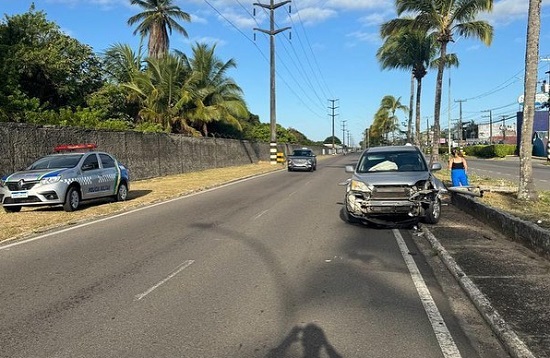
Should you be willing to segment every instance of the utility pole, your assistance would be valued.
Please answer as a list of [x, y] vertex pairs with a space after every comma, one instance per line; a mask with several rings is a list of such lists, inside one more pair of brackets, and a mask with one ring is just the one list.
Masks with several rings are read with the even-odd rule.
[[506, 134], [506, 127], [505, 123], [506, 117], [505, 115], [502, 115], [502, 130], [503, 138], [503, 142], [505, 142]]
[[[492, 143], [492, 110], [486, 110], [481, 112], [489, 112], [490, 125], [489, 130], [489, 145], [493, 144]], [[486, 118], [487, 116], [482, 116]]]
[[[344, 152], [345, 142], [345, 138], [346, 128], [345, 123], [346, 125], [347, 120], [342, 120], [342, 149]], [[349, 140], [348, 143], [349, 145]]]
[[458, 124], [459, 128], [459, 145], [462, 145], [462, 137], [463, 139], [462, 130], [462, 103], [467, 101], [465, 100], [456, 100], [454, 101], [459, 103], [459, 120]]
[[431, 146], [430, 145], [430, 137], [429, 132], [430, 134], [429, 121], [429, 117], [426, 117], [427, 131], [426, 138], [427, 136], [427, 147]]
[[287, 27], [275, 30], [274, 10], [292, 1], [288, 0], [275, 4], [274, 0], [270, 0], [270, 4], [253, 3], [253, 5], [268, 9], [270, 10], [270, 30], [267, 30], [256, 28], [254, 30], [262, 32], [270, 36], [270, 133], [270, 164], [277, 164], [277, 148], [276, 125], [276, 102], [275, 79], [275, 41], [274, 36], [281, 32], [282, 32], [291, 28]]
[[331, 106], [327, 108], [331, 109], [332, 125], [332, 153], [333, 155], [336, 154], [335, 149], [335, 140], [334, 123], [335, 115], [336, 117], [335, 110], [340, 107], [335, 106], [335, 102], [339, 100], [337, 99], [328, 100], [331, 102]]

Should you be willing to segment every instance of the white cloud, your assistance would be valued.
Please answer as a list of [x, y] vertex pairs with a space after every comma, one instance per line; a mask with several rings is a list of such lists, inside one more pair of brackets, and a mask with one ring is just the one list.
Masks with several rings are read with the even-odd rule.
[[131, 5], [130, 0], [46, 0], [47, 3], [54, 4], [61, 4], [71, 8], [74, 8], [80, 6], [89, 5], [96, 6], [102, 10], [111, 10], [120, 7], [135, 8], [135, 4], [134, 6]]
[[373, 32], [355, 31], [350, 33], [349, 33], [345, 36], [352, 39], [354, 43], [359, 42], [366, 42], [372, 44], [378, 45], [381, 44], [381, 39], [378, 33]]
[[383, 23], [389, 20], [389, 12], [386, 12], [382, 13], [378, 12], [376, 13], [371, 13], [359, 18], [359, 22], [366, 26], [379, 26]]
[[205, 37], [207, 36], [203, 37], [194, 37], [190, 39], [184, 39], [184, 42], [193, 45], [196, 43], [205, 43], [211, 46], [215, 45], [218, 47], [223, 46], [227, 43], [225, 41], [218, 38], [210, 37]]
[[310, 7], [308, 8], [300, 9], [299, 11], [291, 15], [294, 21], [300, 21], [307, 25], [315, 24], [337, 16], [337, 12], [331, 9], [326, 9], [314, 8]]
[[257, 27], [263, 17], [262, 15], [258, 16], [255, 18], [235, 12], [230, 9], [222, 11], [223, 16], [218, 14], [219, 20], [226, 23], [229, 21], [231, 24], [240, 29], [252, 29], [253, 27]]
[[191, 22], [193, 23], [202, 24], [206, 24], [208, 23], [207, 19], [195, 13], [191, 14], [190, 13], [191, 18]]
[[[518, 20], [527, 20], [529, 1], [527, 0], [495, 0], [493, 7], [493, 11], [490, 13], [485, 13], [480, 16], [483, 19], [488, 21], [495, 26], [507, 25], [508, 24]], [[540, 7], [550, 6], [549, 2], [543, 2]], [[544, 17], [542, 13], [540, 17]]]
[[293, 2], [298, 8], [311, 7], [331, 8], [333, 9], [344, 10], [371, 9], [375, 9], [394, 8], [394, 0], [328, 0], [324, 2], [317, 0], [293, 0]]

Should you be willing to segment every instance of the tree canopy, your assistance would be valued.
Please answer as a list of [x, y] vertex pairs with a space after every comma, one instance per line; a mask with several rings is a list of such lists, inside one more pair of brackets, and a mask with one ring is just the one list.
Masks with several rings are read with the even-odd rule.
[[[200, 43], [194, 44], [190, 55], [175, 50], [169, 53], [167, 38], [162, 38], [164, 50], [149, 48], [150, 55], [143, 53], [141, 46], [136, 50], [124, 43], [114, 43], [102, 54], [95, 54], [92, 48], [63, 33], [57, 24], [47, 20], [45, 13], [31, 6], [28, 12], [7, 17], [0, 24], [0, 70], [4, 76], [0, 84], [0, 121], [4, 121], [123, 130], [161, 131], [198, 136], [215, 136], [269, 142], [269, 125], [263, 124], [257, 115], [250, 113], [245, 101], [243, 91], [230, 75], [230, 71], [238, 69], [235, 59], [224, 60], [217, 56], [216, 47]], [[169, 0], [133, 0], [132, 3], [146, 8], [159, 4], [171, 18], [187, 21], [184, 13]], [[294, 129], [287, 129], [277, 126], [278, 142], [312, 144], [306, 136]], [[134, 17], [135, 22], [141, 21], [137, 31], [142, 35], [154, 35], [153, 16], [149, 9]], [[185, 30], [167, 18], [163, 18], [167, 37], [171, 29]]]

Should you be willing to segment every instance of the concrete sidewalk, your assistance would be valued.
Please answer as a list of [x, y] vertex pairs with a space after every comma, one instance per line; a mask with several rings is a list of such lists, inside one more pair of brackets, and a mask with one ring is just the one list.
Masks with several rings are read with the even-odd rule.
[[535, 253], [519, 243], [512, 241], [500, 232], [495, 230], [477, 218], [461, 210], [453, 204], [443, 206], [441, 221], [436, 225], [422, 225], [420, 234], [427, 239], [440, 258], [455, 277], [512, 357], [527, 357], [550, 358], [550, 261]]

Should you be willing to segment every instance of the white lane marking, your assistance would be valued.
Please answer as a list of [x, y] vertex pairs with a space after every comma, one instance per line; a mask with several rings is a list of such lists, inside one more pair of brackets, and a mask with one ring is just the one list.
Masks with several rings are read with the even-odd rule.
[[431, 324], [444, 357], [449, 358], [461, 358], [460, 353], [436, 305], [429, 291], [417, 266], [411, 256], [409, 255], [409, 251], [398, 229], [393, 229], [393, 232], [412, 279]]
[[269, 211], [270, 210], [265, 210], [263, 211], [254, 217], [254, 221], [255, 220], [259, 218]]
[[178, 268], [164, 279], [159, 282], [144, 292], [135, 296], [135, 300], [140, 300], [162, 285], [175, 276], [180, 272], [191, 265], [195, 261], [193, 260], [187, 260], [182, 263], [182, 264], [178, 266]]
[[208, 189], [198, 191], [175, 198], [138, 208], [128, 211], [92, 221], [73, 226], [31, 238], [15, 242], [11, 244], [0, 246], [0, 251], [31, 242], [44, 238], [66, 232], [76, 229], [91, 225], [116, 218], [152, 208], [161, 205], [184, 199], [219, 189], [236, 184], [272, 174], [279, 171], [274, 171], [238, 180]]

